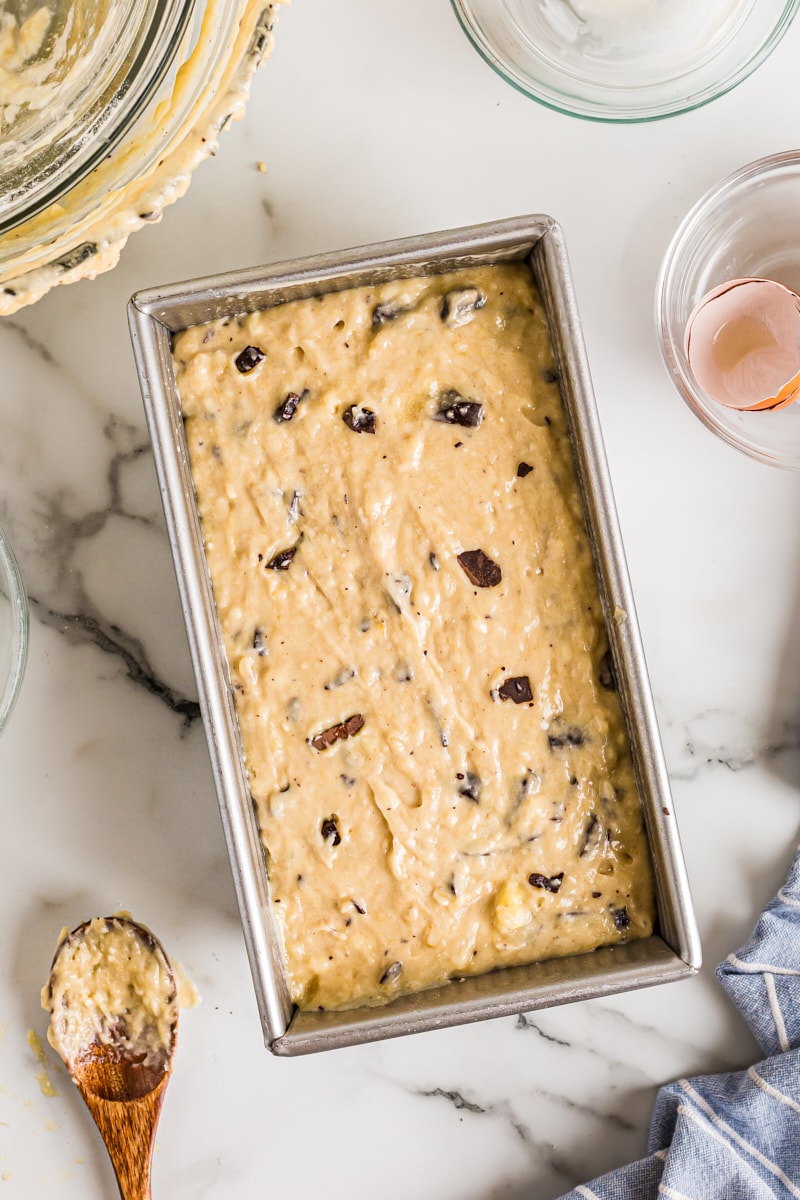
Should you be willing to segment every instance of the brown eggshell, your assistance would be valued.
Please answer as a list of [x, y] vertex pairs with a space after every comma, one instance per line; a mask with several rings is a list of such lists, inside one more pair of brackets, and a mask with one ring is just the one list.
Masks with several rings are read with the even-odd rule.
[[712, 399], [730, 408], [749, 411], [773, 410], [793, 403], [800, 394], [800, 295], [772, 279], [743, 278], [730, 281], [714, 289], [702, 298], [691, 314], [686, 326], [685, 347], [690, 368], [698, 384]]

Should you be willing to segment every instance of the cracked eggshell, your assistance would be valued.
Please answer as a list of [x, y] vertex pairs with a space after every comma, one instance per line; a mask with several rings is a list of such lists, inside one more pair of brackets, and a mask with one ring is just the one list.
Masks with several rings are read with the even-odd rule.
[[800, 396], [800, 296], [791, 289], [773, 280], [753, 278], [731, 280], [714, 289], [701, 299], [686, 322], [685, 347], [690, 368], [698, 384], [716, 402], [737, 410], [773, 410], [791, 404]]

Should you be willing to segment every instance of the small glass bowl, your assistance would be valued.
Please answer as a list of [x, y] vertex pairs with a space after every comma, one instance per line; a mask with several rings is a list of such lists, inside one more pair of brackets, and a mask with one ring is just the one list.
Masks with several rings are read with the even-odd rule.
[[0, 526], [0, 734], [6, 725], [19, 692], [24, 672], [28, 643], [28, 608], [26, 594], [19, 568], [4, 530]]
[[751, 74], [776, 46], [800, 8], [800, 0], [671, 0], [667, 5], [645, 0], [451, 0], [456, 15], [475, 48], [500, 75], [524, 93], [547, 106], [570, 115], [602, 121], [631, 122], [652, 120], [695, 109], [727, 92]]
[[789, 151], [752, 162], [716, 185], [692, 208], [677, 231], [663, 260], [656, 291], [656, 328], [662, 356], [678, 392], [703, 423], [726, 442], [754, 458], [772, 465], [800, 471], [800, 401], [778, 411], [748, 412], [729, 409], [712, 399], [699, 386], [690, 371], [684, 343], [687, 321], [698, 301], [716, 286], [741, 276], [773, 278], [800, 293], [800, 151]]

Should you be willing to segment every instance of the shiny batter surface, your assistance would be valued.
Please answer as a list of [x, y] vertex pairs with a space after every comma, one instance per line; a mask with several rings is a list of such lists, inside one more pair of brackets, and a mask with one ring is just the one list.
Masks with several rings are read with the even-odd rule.
[[335, 293], [192, 329], [176, 338], [174, 357], [209, 566], [228, 659], [249, 778], [266, 853], [271, 895], [282, 933], [293, 999], [302, 1007], [338, 1008], [381, 1001], [467, 974], [575, 952], [650, 934], [654, 917], [650, 866], [544, 315], [527, 267], [507, 264]]

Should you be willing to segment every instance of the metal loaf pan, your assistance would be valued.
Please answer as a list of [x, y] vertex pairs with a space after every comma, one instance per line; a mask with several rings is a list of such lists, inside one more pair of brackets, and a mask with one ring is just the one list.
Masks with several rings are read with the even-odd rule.
[[[129, 304], [129, 322], [193, 660], [216, 786], [266, 1042], [273, 1053], [288, 1056], [516, 1013], [684, 978], [696, 972], [702, 959], [612, 494], [563, 235], [553, 218], [536, 215], [385, 243], [139, 292]], [[542, 295], [562, 387], [574, 457], [639, 788], [656, 881], [658, 931], [649, 938], [585, 954], [504, 969], [398, 999], [384, 1007], [318, 1013], [296, 1011], [291, 1002], [271, 910], [265, 864], [247, 782], [229, 679], [204, 552], [171, 354], [172, 334], [203, 322], [258, 310], [289, 300], [410, 276], [509, 260], [527, 260]]]

